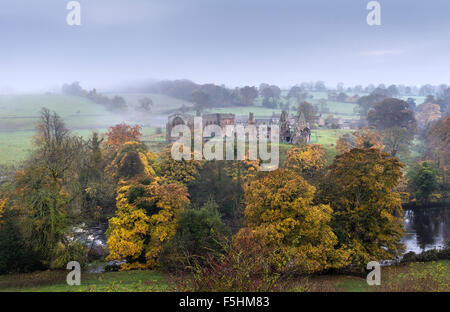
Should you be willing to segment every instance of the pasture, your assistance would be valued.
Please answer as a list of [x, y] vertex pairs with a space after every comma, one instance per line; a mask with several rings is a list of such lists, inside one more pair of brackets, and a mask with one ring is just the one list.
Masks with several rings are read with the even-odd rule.
[[[378, 286], [368, 286], [365, 275], [345, 274], [327, 274], [293, 278], [285, 284], [283, 291], [306, 292], [372, 292], [383, 291], [393, 292], [404, 291], [408, 292], [427, 291], [448, 291], [450, 278], [450, 260], [440, 260], [435, 262], [405, 264], [382, 267], [382, 284]], [[0, 276], [0, 292], [20, 291], [25, 292], [140, 292], [173, 291], [175, 287], [171, 283], [169, 274], [163, 272], [146, 270], [100, 273], [82, 273], [80, 286], [70, 286], [65, 282], [68, 271], [47, 271], [31, 273], [4, 275]]]
[[[45, 94], [0, 95], [0, 165], [5, 164], [9, 164], [26, 159], [32, 148], [32, 140], [41, 109], [45, 107], [58, 113], [64, 120], [67, 126], [73, 134], [88, 138], [93, 130], [101, 133], [106, 132], [107, 128], [118, 123], [125, 122], [132, 124], [139, 124], [143, 127], [142, 131], [144, 140], [157, 140], [160, 138], [154, 138], [156, 129], [149, 124], [143, 114], [140, 114], [139, 118], [134, 117], [134, 110], [124, 114], [118, 114], [108, 111], [102, 106], [84, 98], [80, 97], [49, 93]], [[156, 97], [155, 103], [159, 103], [161, 107], [175, 107], [169, 105], [165, 106], [161, 101], [165, 99], [169, 101], [169, 97]], [[181, 104], [173, 99], [172, 104], [176, 103]]]
[[[103, 133], [111, 126], [123, 122], [142, 125], [143, 140], [155, 151], [159, 150], [164, 142], [164, 128], [162, 134], [156, 135], [156, 126], [163, 127], [168, 114], [183, 106], [191, 107], [192, 103], [159, 94], [131, 93], [108, 94], [108, 96], [120, 95], [124, 97], [129, 106], [129, 110], [121, 114], [113, 113], [102, 106], [82, 97], [72, 96], [51, 93], [41, 94], [0, 95], [0, 164], [9, 164], [26, 159], [32, 148], [32, 140], [41, 109], [45, 107], [58, 113], [64, 120], [68, 128], [75, 134], [85, 138], [89, 137], [92, 131]], [[313, 130], [312, 143], [323, 144], [327, 151], [327, 156], [332, 157], [335, 153], [334, 145], [339, 137], [350, 130]], [[281, 109], [272, 109], [259, 106], [248, 106], [244, 107], [217, 108], [204, 111], [212, 113], [232, 113], [238, 115], [248, 115], [251, 111], [257, 116], [270, 116], [281, 113]], [[328, 102], [332, 114], [344, 118], [357, 118], [356, 114], [352, 115], [355, 104], [332, 102]], [[134, 109], [139, 105], [139, 100], [145, 97], [150, 97], [155, 104], [149, 113], [138, 112]], [[313, 92], [314, 100], [326, 96], [326, 93]], [[294, 114], [296, 109], [292, 109], [290, 113]], [[283, 151], [287, 148], [283, 146]]]

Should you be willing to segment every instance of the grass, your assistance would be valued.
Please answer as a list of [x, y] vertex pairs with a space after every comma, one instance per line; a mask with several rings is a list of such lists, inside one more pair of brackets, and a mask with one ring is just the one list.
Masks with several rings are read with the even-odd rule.
[[[107, 128], [115, 124], [125, 122], [133, 124], [137, 123], [141, 124], [132, 113], [121, 115], [110, 112], [100, 105], [94, 103], [87, 99], [80, 97], [46, 93], [48, 94], [0, 95], [0, 165], [13, 163], [25, 160], [28, 156], [32, 148], [32, 138], [35, 132], [35, 126], [38, 121], [41, 109], [45, 107], [58, 113], [64, 120], [68, 128], [75, 134], [85, 138], [89, 137], [92, 131], [106, 132]], [[176, 99], [164, 96], [149, 94], [155, 104], [154, 110], [161, 111], [180, 107], [184, 102]], [[147, 125], [142, 128], [143, 140], [151, 140], [150, 149], [159, 150], [161, 145], [152, 141], [163, 141], [164, 137], [155, 133], [156, 128]], [[143, 94], [127, 94], [127, 99], [132, 107], [134, 102], [147, 95]], [[145, 120], [146, 116], [140, 116], [141, 120]]]
[[[147, 142], [151, 150], [158, 151], [164, 146], [164, 135], [155, 133], [156, 129], [146, 122], [147, 115], [137, 114], [132, 110], [126, 114], [119, 115], [106, 110], [103, 106], [96, 104], [85, 98], [48, 93], [44, 94], [0, 95], [0, 164], [9, 164], [26, 159], [32, 148], [31, 142], [41, 109], [45, 107], [58, 113], [64, 120], [71, 132], [87, 138], [93, 129], [104, 133], [109, 126], [123, 122], [143, 124], [143, 140]], [[158, 114], [166, 114], [184, 105], [191, 107], [191, 103], [163, 95], [138, 93], [124, 93], [122, 94], [106, 94], [110, 96], [119, 95], [124, 97], [131, 108], [135, 107], [143, 97], [150, 97], [155, 103], [149, 118]], [[220, 108], [208, 110], [209, 112], [224, 113], [232, 113], [238, 115], [248, 115], [251, 111], [257, 116], [270, 116], [274, 113], [281, 113], [280, 109], [271, 109], [260, 106]], [[324, 146], [331, 158], [334, 154], [332, 145], [337, 140], [338, 136], [331, 134], [326, 134], [325, 140], [320, 132], [333, 131], [335, 130], [315, 130], [313, 134], [313, 142], [321, 144], [325, 141], [333, 142]], [[330, 110], [342, 113], [350, 113], [354, 104], [330, 102]], [[314, 99], [323, 98], [327, 93], [313, 92]], [[285, 146], [281, 146], [282, 151], [289, 148]], [[164, 116], [160, 115], [162, 122], [164, 122]], [[281, 153], [282, 162], [285, 153]], [[352, 117], [342, 115], [346, 118]]]
[[[35, 134], [34, 130], [17, 130], [19, 131], [4, 132], [0, 131], [0, 165], [10, 164], [27, 159], [32, 149], [32, 139]], [[142, 127], [143, 140], [151, 140], [151, 143], [147, 143], [149, 146], [151, 151], [159, 151], [161, 148], [158, 143], [152, 141], [160, 141], [164, 144], [165, 140], [164, 135], [156, 135], [156, 127]], [[80, 136], [86, 139], [91, 136], [92, 130], [96, 130], [100, 133], [105, 133], [108, 128], [99, 128], [95, 129], [81, 129], [72, 131], [73, 134]], [[164, 134], [164, 129], [161, 130]]]
[[[341, 274], [329, 275], [319, 275], [293, 280], [285, 291], [342, 292], [415, 291], [450, 291], [450, 260], [441, 260], [436, 262], [418, 263], [381, 267], [381, 286], [368, 286], [365, 276], [357, 276]], [[4, 275], [0, 277], [0, 291], [45, 292], [108, 292], [112, 291], [127, 292], [160, 291], [171, 291], [168, 274], [157, 271], [143, 271], [112, 272], [99, 274], [87, 273], [82, 273], [82, 282], [80, 286], [70, 286], [65, 283], [67, 271], [48, 271], [24, 274]]]
[[293, 284], [292, 291], [309, 291], [346, 292], [421, 292], [425, 292], [429, 291], [433, 292], [442, 291], [446, 292], [450, 291], [450, 260], [439, 260], [441, 261], [422, 263], [414, 263], [406, 265], [400, 265], [386, 266], [381, 268], [381, 285], [377, 286], [369, 286], [366, 281], [366, 277], [361, 276], [343, 275], [319, 275], [300, 280]]
[[312, 130], [311, 143], [320, 144], [324, 147], [326, 154], [327, 162], [329, 165], [337, 154], [336, 147], [336, 143], [339, 138], [344, 134], [353, 132], [355, 130], [333, 129], [318, 129], [316, 130]]
[[80, 286], [69, 286], [66, 282], [66, 278], [68, 271], [44, 271], [35, 273], [0, 276], [0, 291], [27, 292], [107, 292], [114, 291], [131, 292], [154, 291], [166, 291], [168, 288], [167, 275], [156, 271], [140, 271], [112, 272], [99, 274], [89, 273], [82, 273]]
[[120, 122], [123, 118], [119, 115], [113, 113], [107, 110], [102, 106], [94, 103], [82, 97], [70, 96], [55, 94], [28, 94], [24, 95], [0, 95], [0, 131], [10, 131], [26, 130], [33, 131], [41, 110], [44, 106], [52, 111], [56, 111], [65, 121], [68, 127], [72, 129], [101, 128]]

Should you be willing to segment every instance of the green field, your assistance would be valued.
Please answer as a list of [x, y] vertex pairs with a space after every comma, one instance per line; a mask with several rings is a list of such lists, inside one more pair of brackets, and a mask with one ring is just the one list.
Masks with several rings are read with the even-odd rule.
[[29, 94], [25, 95], [4, 95], [0, 96], [0, 131], [34, 130], [37, 121], [41, 110], [44, 106], [52, 111], [56, 111], [66, 122], [67, 126], [71, 129], [92, 129], [103, 128], [123, 120], [121, 116], [110, 112], [103, 107], [81, 97], [69, 96], [54, 94], [47, 94], [43, 95], [37, 94]]
[[[123, 122], [127, 122], [131, 124], [139, 123], [133, 115], [134, 110], [126, 114], [116, 114], [107, 110], [102, 106], [81, 97], [69, 96], [57, 94], [27, 94], [23, 95], [0, 95], [0, 164], [9, 164], [26, 159], [32, 148], [32, 140], [41, 109], [45, 107], [58, 113], [64, 120], [68, 128], [75, 134], [85, 138], [89, 137], [93, 130], [101, 132], [105, 132], [108, 127]], [[154, 100], [159, 109], [171, 107], [178, 107], [183, 104], [175, 99], [162, 96], [156, 96]], [[150, 126], [144, 126], [142, 132], [144, 136], [143, 140], [158, 140], [151, 137], [155, 132], [155, 128]]]
[[320, 144], [324, 147], [326, 154], [327, 164], [331, 164], [333, 160], [337, 153], [336, 148], [336, 143], [339, 138], [345, 134], [353, 132], [355, 130], [332, 129], [320, 129], [316, 130], [312, 130], [311, 139], [311, 143]]
[[[147, 141], [152, 150], [159, 150], [164, 140], [163, 136], [154, 136], [155, 128], [145, 123], [146, 115], [141, 113], [137, 113], [134, 109], [143, 97], [149, 97], [154, 101], [154, 106], [149, 116], [154, 116], [160, 114], [167, 114], [179, 108], [183, 105], [191, 106], [191, 103], [162, 95], [137, 93], [108, 94], [108, 96], [119, 95], [123, 96], [129, 105], [129, 112], [122, 114], [116, 114], [107, 110], [102, 106], [80, 97], [49, 93], [45, 94], [0, 95], [0, 164], [8, 164], [26, 159], [32, 148], [32, 139], [35, 127], [39, 117], [40, 110], [44, 107], [57, 112], [64, 120], [69, 128], [74, 134], [88, 138], [93, 130], [105, 132], [108, 127], [122, 122], [144, 124], [143, 131], [143, 140]], [[347, 130], [314, 130], [312, 136], [312, 143], [323, 144], [327, 151], [328, 158], [334, 155], [334, 146], [339, 136], [349, 131]], [[278, 114], [282, 112], [278, 109], [271, 109], [259, 106], [219, 108], [209, 110], [206, 112], [225, 113], [232, 113], [238, 115], [248, 115], [251, 111], [257, 116], [270, 116], [274, 113]], [[336, 111], [343, 114], [349, 114], [353, 112], [354, 104], [329, 102], [329, 107], [332, 112]], [[326, 93], [313, 93], [315, 99], [326, 96]], [[356, 118], [356, 116], [341, 115], [342, 118]], [[289, 146], [282, 146], [281, 148], [284, 152]], [[163, 123], [166, 117], [159, 115]]]
[[[450, 291], [450, 260], [441, 260], [435, 262], [415, 263], [404, 265], [382, 267], [381, 274], [381, 286], [369, 286], [366, 281], [365, 276], [359, 276], [343, 274], [330, 274], [296, 278], [288, 283], [284, 291], [297, 291], [332, 292], [336, 291], [351, 292], [386, 291]], [[68, 271], [48, 271], [25, 274], [14, 274], [0, 276], [0, 292], [9, 292], [13, 291], [26, 292], [137, 292], [160, 291], [171, 291], [170, 278], [166, 273], [142, 270], [140, 271], [133, 271], [102, 273], [82, 273], [80, 286], [70, 286], [65, 282]]]

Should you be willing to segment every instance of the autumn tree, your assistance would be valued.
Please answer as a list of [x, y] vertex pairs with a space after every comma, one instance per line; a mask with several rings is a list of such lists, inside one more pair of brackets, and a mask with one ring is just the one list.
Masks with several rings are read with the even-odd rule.
[[105, 168], [106, 172], [110, 174], [118, 180], [121, 178], [127, 180], [137, 176], [145, 174], [150, 175], [155, 175], [154, 163], [156, 159], [156, 155], [148, 150], [148, 147], [143, 143], [134, 141], [130, 141], [121, 145], [120, 149], [118, 150], [110, 164]]
[[145, 144], [137, 142], [127, 142], [122, 146], [112, 164], [112, 168], [115, 168], [119, 179], [116, 204], [117, 208], [116, 216], [110, 219], [109, 223], [107, 244], [110, 251], [109, 259], [126, 259], [127, 263], [122, 265], [121, 270], [141, 268], [153, 268], [157, 266], [159, 254], [162, 249], [163, 244], [175, 234], [177, 215], [184, 210], [189, 203], [187, 188], [179, 183], [171, 183], [163, 178], [157, 176], [155, 172], [155, 155], [149, 151]]
[[396, 127], [386, 129], [382, 132], [383, 138], [383, 142], [385, 146], [385, 151], [391, 154], [390, 155], [396, 157], [399, 153], [404, 155], [409, 153], [409, 146], [411, 145], [414, 138], [414, 134], [404, 128]]
[[339, 154], [346, 152], [354, 148], [358, 148], [362, 149], [367, 148], [373, 148], [381, 150], [385, 148], [382, 135], [373, 127], [365, 127], [351, 133], [351, 134], [347, 133], [339, 138], [336, 145], [336, 148]]
[[127, 142], [134, 141], [138, 141], [141, 136], [141, 127], [138, 125], [132, 126], [122, 123], [109, 128], [107, 134], [107, 139], [105, 143], [108, 148], [112, 150], [116, 150], [123, 144]]
[[0, 198], [0, 224], [2, 223], [2, 219], [6, 209], [5, 209], [7, 201], [7, 199], [5, 198]]
[[310, 185], [301, 177], [293, 171], [285, 169], [278, 169], [251, 183], [249, 187], [245, 189], [245, 216], [247, 224], [247, 229], [242, 229], [238, 235], [246, 235], [248, 229], [263, 239], [262, 243], [273, 251], [266, 261], [275, 269], [280, 268], [282, 263], [289, 262], [289, 272], [296, 272], [309, 273], [321, 271], [330, 268], [342, 267], [347, 264], [348, 253], [338, 246], [338, 241], [330, 226], [332, 210], [329, 205], [314, 205], [313, 201], [316, 188]]
[[416, 116], [418, 123], [421, 128], [425, 128], [433, 122], [441, 118], [442, 115], [440, 109], [439, 105], [431, 103], [427, 103], [422, 106], [421, 105], [419, 110], [416, 114]]
[[393, 158], [377, 149], [363, 149], [355, 148], [336, 157], [321, 187], [317, 197], [320, 202], [330, 205], [333, 210], [332, 226], [341, 244], [345, 245], [351, 253], [352, 263], [364, 267], [369, 261], [379, 261], [383, 259], [392, 259], [401, 254], [403, 247], [400, 241], [403, 234], [402, 208], [400, 194], [392, 190], [397, 187], [402, 176], [401, 168], [404, 166], [397, 158]]
[[199, 174], [199, 169], [202, 167], [203, 161], [193, 160], [193, 156], [190, 160], [181, 159], [183, 160], [177, 160], [173, 159], [171, 152], [171, 147], [167, 147], [160, 152], [158, 156], [158, 169], [159, 175], [163, 177], [167, 181], [188, 185], [194, 182], [198, 178]]
[[31, 157], [25, 164], [22, 170], [18, 171], [14, 183], [15, 190], [14, 199], [15, 208], [22, 213], [23, 230], [22, 234], [28, 246], [34, 251], [44, 267], [49, 267], [53, 265], [59, 247], [68, 244], [67, 236], [70, 227], [75, 220], [74, 218], [81, 195], [81, 190], [78, 181], [80, 169], [83, 165], [86, 146], [84, 141], [79, 137], [71, 136], [63, 121], [56, 113], [52, 113], [47, 109], [42, 109], [34, 140], [35, 148]]
[[448, 115], [447, 117], [439, 120], [431, 124], [426, 130], [424, 135], [427, 148], [426, 159], [434, 160], [436, 163], [441, 176], [442, 176], [442, 183], [444, 195], [445, 197], [450, 189], [449, 182], [447, 177], [450, 169], [450, 118]]
[[134, 181], [124, 181], [120, 182], [118, 191], [116, 216], [110, 219], [109, 223], [107, 244], [110, 251], [108, 259], [113, 260], [127, 259], [127, 263], [122, 265], [121, 270], [148, 268], [154, 268], [158, 266], [159, 255], [164, 245], [176, 232], [177, 216], [190, 204], [186, 187], [179, 184], [165, 184], [157, 179], [140, 178]]
[[319, 144], [310, 144], [299, 147], [291, 148], [287, 153], [287, 159], [285, 163], [286, 168], [288, 168], [297, 172], [307, 179], [311, 179], [312, 178], [323, 169], [324, 169], [326, 164], [325, 151], [323, 147]]

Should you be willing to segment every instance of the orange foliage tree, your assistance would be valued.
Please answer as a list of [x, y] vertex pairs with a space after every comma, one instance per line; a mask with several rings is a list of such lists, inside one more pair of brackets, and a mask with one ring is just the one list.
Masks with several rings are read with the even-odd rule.
[[122, 123], [109, 128], [107, 134], [107, 139], [105, 144], [109, 149], [116, 150], [122, 145], [127, 142], [132, 141], [138, 141], [141, 136], [141, 128], [139, 125], [131, 126], [127, 124]]

